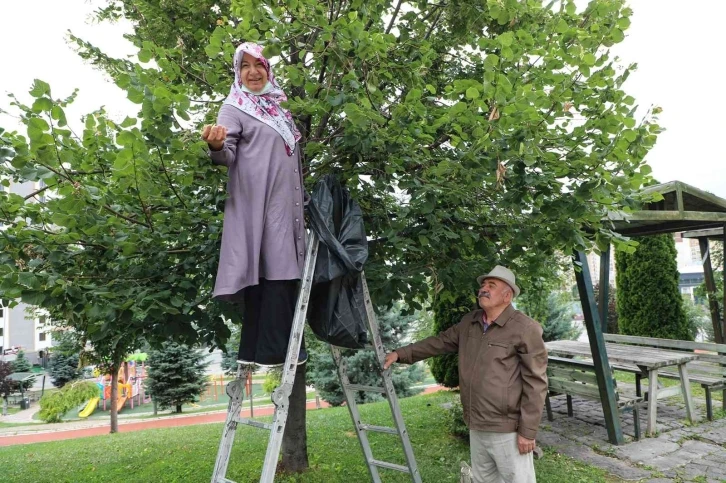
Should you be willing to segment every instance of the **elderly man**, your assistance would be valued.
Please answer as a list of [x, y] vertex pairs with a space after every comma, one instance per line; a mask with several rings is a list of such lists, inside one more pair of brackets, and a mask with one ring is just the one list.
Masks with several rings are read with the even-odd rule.
[[465, 421], [470, 430], [470, 442], [473, 478], [476, 483], [516, 483], [535, 482], [535, 477], [532, 453], [535, 447], [535, 437], [540, 421], [547, 389], [546, 367], [547, 353], [542, 337], [542, 328], [538, 323], [513, 307], [510, 302], [521, 293], [512, 271], [502, 266], [497, 266], [489, 273], [479, 277], [478, 303], [481, 308], [465, 315], [459, 323], [438, 335], [395, 350], [386, 356], [385, 369], [395, 362], [410, 364], [432, 356], [458, 352], [460, 391]]

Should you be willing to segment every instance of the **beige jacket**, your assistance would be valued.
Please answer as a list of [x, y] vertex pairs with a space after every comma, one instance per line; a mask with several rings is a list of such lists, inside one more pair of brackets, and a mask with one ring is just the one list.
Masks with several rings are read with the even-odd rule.
[[528, 439], [534, 439], [541, 419], [548, 384], [546, 375], [547, 353], [542, 337], [542, 328], [538, 323], [509, 305], [484, 334], [481, 321], [483, 313], [482, 309], [473, 311], [463, 317], [461, 322], [436, 336], [428, 338], [396, 350], [400, 362], [410, 364], [432, 356], [458, 352], [460, 392], [465, 421], [469, 429], [498, 432], [517, 432]]

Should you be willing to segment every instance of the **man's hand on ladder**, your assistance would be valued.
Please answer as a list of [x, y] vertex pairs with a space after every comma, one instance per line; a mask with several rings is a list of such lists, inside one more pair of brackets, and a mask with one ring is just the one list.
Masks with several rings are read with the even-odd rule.
[[391, 365], [399, 360], [399, 358], [398, 354], [394, 351], [392, 352], [387, 354], [385, 357], [383, 369], [385, 370], [389, 368]]

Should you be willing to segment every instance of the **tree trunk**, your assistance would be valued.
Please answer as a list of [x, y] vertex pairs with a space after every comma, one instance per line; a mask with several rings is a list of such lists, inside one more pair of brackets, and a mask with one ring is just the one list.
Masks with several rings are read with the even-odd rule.
[[182, 406], [181, 404], [177, 404], [176, 407], [176, 413], [182, 413]]
[[7, 416], [8, 414], [8, 401], [7, 397], [3, 397], [2, 416]]
[[295, 380], [289, 402], [289, 413], [282, 444], [282, 460], [280, 466], [280, 470], [288, 472], [300, 472], [306, 470], [309, 466], [307, 450], [306, 418], [305, 370], [306, 364], [303, 364], [297, 367]]
[[118, 381], [119, 365], [114, 363], [111, 373], [110, 410], [110, 423], [111, 421], [110, 433], [114, 433], [118, 432], [118, 413], [117, 409], [118, 389]]

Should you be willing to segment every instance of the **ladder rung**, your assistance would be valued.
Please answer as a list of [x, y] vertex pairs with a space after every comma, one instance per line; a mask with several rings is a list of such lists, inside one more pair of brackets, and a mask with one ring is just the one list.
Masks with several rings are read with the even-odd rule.
[[396, 464], [388, 462], [376, 460], [370, 460], [370, 464], [380, 467], [398, 471], [406, 473], [410, 473], [410, 469], [406, 466]]
[[344, 389], [355, 391], [374, 392], [378, 393], [385, 394], [385, 389], [381, 387], [353, 384], [344, 385]]
[[239, 418], [235, 420], [237, 423], [251, 426], [259, 428], [268, 430], [272, 430], [272, 424], [260, 422], [249, 418]]
[[398, 431], [394, 428], [379, 426], [360, 423], [359, 427], [361, 430], [377, 432], [381, 433], [394, 434], [398, 434]]
[[230, 480], [226, 478], [220, 478], [216, 480], [215, 483], [236, 483], [232, 480]]

